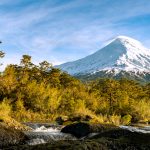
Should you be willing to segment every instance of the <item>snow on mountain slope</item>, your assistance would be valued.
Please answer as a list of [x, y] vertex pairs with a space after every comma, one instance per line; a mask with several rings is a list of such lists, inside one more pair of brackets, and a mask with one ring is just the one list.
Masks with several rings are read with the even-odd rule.
[[128, 37], [124, 36], [119, 36], [114, 39], [107, 45], [103, 48], [93, 54], [81, 59], [75, 61], [62, 64], [58, 66], [57, 67], [73, 75], [82, 74], [93, 74], [100, 71], [107, 71], [109, 72], [113, 70], [116, 74], [120, 72], [121, 71], [127, 71], [127, 72], [131, 71], [136, 73], [139, 72], [150, 72], [150, 50], [146, 48], [138, 41]]

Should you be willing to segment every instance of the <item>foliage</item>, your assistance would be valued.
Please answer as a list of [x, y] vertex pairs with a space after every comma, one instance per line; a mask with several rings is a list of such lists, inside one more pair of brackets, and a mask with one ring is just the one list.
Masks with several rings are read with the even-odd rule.
[[9, 101], [6, 99], [4, 99], [0, 104], [0, 120], [2, 121], [9, 118], [9, 117], [11, 110], [11, 106], [9, 105]]
[[132, 116], [130, 115], [126, 115], [122, 117], [122, 124], [127, 125], [129, 125], [131, 122]]
[[22, 121], [35, 121], [39, 120], [52, 121], [59, 116], [90, 116], [91, 122], [95, 122], [119, 124], [128, 124], [132, 122], [143, 120], [150, 121], [150, 84], [142, 85], [132, 80], [122, 79], [118, 80], [110, 79], [101, 79], [90, 81], [87, 83], [83, 83], [77, 79], [62, 71], [54, 67], [46, 61], [41, 62], [37, 65], [33, 64], [31, 56], [23, 55], [23, 58], [21, 60], [20, 65], [11, 64], [7, 66], [0, 76], [0, 116], [11, 116], [16, 119]]

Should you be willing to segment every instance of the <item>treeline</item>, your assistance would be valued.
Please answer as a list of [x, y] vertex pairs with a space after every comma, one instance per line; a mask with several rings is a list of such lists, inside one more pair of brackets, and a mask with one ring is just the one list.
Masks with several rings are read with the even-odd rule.
[[[7, 66], [0, 76], [0, 120], [2, 120], [9, 116], [14, 118], [19, 121], [54, 121], [57, 117], [62, 116], [75, 117], [79, 117], [89, 116], [91, 122], [113, 123], [116, 124], [127, 124], [131, 122], [146, 121], [150, 121], [150, 84], [145, 85], [141, 85], [137, 82], [125, 79], [118, 80], [108, 79], [101, 79], [84, 83], [66, 73], [54, 67], [46, 61], [41, 62], [39, 65], [32, 64], [31, 57], [27, 55], [23, 55], [19, 65], [15, 65], [11, 64]], [[5, 55], [0, 55], [2, 58]]]

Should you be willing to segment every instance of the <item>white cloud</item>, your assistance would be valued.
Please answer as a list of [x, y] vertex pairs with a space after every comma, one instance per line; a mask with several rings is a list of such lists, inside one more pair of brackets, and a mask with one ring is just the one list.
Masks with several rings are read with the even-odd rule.
[[[0, 10], [0, 38], [12, 46], [17, 47], [20, 51], [19, 57], [24, 53], [34, 55], [35, 62], [45, 59], [47, 59], [55, 64], [80, 58], [93, 52], [98, 49], [110, 38], [119, 34], [132, 35], [137, 36], [138, 31], [143, 29], [138, 29], [135, 31], [130, 31], [129, 28], [130, 27], [119, 25], [120, 21], [127, 20], [127, 19], [147, 14], [150, 14], [150, 4], [147, 0], [137, 1], [127, 1], [117, 0], [113, 3], [109, 0], [100, 1], [96, 0], [92, 1], [84, 0], [78, 0], [76, 1], [72, 1], [59, 5], [55, 5], [54, 1], [47, 1], [40, 3], [34, 3], [34, 5], [29, 5], [18, 10], [14, 12], [14, 9], [7, 10]], [[4, 60], [9, 63], [13, 62], [17, 60], [8, 53], [9, 58]], [[1, 0], [0, 5], [9, 4], [11, 0]], [[15, 4], [21, 2], [18, 0], [14, 0]], [[60, 50], [61, 47], [63, 50]], [[66, 48], [66, 52], [64, 49]]]

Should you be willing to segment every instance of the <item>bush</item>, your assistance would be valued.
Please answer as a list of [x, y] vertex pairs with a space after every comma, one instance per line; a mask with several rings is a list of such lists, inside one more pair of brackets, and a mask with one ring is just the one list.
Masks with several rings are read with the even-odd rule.
[[113, 115], [109, 117], [109, 119], [110, 123], [116, 125], [120, 125], [121, 120], [121, 116]]
[[9, 104], [8, 99], [4, 99], [0, 104], [0, 119], [1, 121], [6, 119], [10, 117], [9, 116], [11, 111], [11, 106]]
[[133, 108], [132, 112], [133, 120], [138, 122], [142, 120], [149, 121], [150, 119], [150, 102], [148, 101], [142, 100], [138, 102], [134, 102], [136, 103], [131, 107]]
[[129, 125], [131, 122], [132, 116], [130, 115], [126, 115], [122, 117], [121, 120], [121, 124], [125, 125]]

